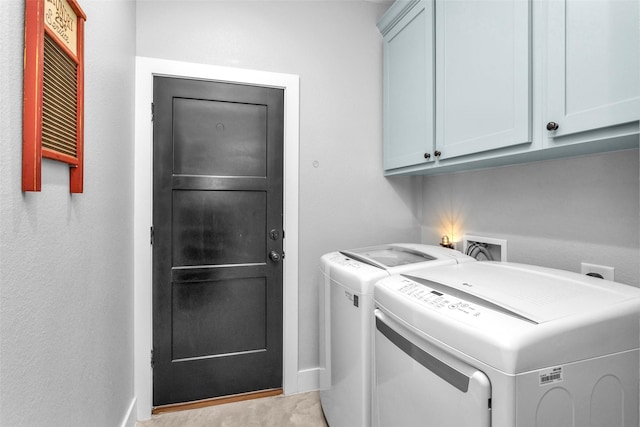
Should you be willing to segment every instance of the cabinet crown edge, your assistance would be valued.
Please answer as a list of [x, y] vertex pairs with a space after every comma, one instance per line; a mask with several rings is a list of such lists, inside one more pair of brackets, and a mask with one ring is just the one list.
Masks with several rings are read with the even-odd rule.
[[377, 24], [378, 29], [383, 36], [387, 34], [413, 7], [422, 0], [396, 0], [380, 19]]

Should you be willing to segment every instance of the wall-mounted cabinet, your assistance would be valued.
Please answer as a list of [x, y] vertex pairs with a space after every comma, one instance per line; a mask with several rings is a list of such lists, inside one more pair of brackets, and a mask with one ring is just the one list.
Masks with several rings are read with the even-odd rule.
[[437, 0], [435, 8], [436, 50], [436, 145], [441, 153], [440, 160], [482, 152], [531, 142], [530, 122], [531, 100], [531, 72], [530, 7], [526, 1], [497, 1], [493, 0], [465, 1]]
[[380, 28], [384, 35], [384, 104], [383, 108], [384, 124], [384, 140], [390, 142], [384, 145], [383, 156], [384, 168], [389, 170], [401, 167], [425, 164], [434, 160], [434, 94], [433, 90], [434, 72], [433, 1], [395, 2], [387, 16], [390, 20], [380, 22]]
[[635, 0], [604, 1], [557, 0], [545, 2], [525, 0], [435, 0], [435, 2], [411, 1], [395, 2], [378, 24], [384, 40], [384, 167], [386, 175], [441, 173], [628, 148], [637, 148], [640, 111], [640, 30], [638, 4]]
[[562, 144], [566, 136], [575, 135], [570, 141], [578, 139], [594, 139], [587, 134], [581, 136], [576, 134], [608, 128], [610, 134], [637, 132], [637, 122], [640, 116], [640, 59], [639, 4], [636, 0], [597, 1], [555, 0], [546, 2], [547, 31], [546, 58], [547, 107], [545, 126], [549, 132], [549, 145]]

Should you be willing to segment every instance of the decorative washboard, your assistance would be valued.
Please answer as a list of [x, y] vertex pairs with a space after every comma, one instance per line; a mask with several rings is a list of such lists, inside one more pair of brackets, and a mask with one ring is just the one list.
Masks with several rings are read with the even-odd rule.
[[23, 166], [22, 191], [41, 191], [41, 162], [43, 157], [67, 163], [70, 168], [70, 193], [83, 193], [83, 167], [84, 131], [83, 127], [84, 103], [84, 24], [86, 16], [75, 0], [25, 0], [25, 37], [23, 127]]

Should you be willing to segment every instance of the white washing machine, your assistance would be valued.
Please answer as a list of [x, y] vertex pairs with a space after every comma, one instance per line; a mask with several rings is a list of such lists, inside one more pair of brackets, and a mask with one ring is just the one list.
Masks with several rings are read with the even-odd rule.
[[320, 334], [320, 363], [323, 368], [320, 375], [320, 397], [325, 416], [331, 427], [371, 427], [371, 363], [373, 324], [373, 285], [381, 278], [396, 274], [443, 265], [449, 265], [476, 260], [459, 252], [438, 246], [415, 244], [392, 244], [331, 253], [321, 257]]
[[430, 269], [383, 279], [375, 285], [374, 392], [374, 426], [385, 427], [638, 427], [639, 391], [640, 289], [575, 273], [509, 263], [477, 262]]

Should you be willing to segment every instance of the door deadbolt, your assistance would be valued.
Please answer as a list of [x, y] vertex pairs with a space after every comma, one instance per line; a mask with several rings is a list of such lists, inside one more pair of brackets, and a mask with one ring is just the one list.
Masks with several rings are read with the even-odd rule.
[[269, 238], [274, 241], [279, 239], [279, 234], [278, 230], [274, 229], [271, 229], [269, 233]]

